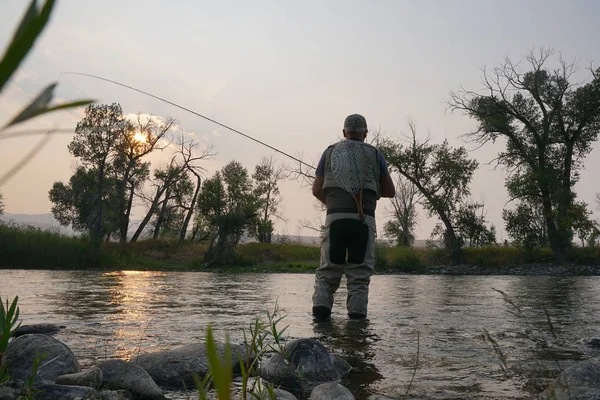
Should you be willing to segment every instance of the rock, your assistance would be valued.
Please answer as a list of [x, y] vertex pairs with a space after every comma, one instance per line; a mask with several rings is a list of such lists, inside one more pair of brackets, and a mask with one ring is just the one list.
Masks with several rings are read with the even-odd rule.
[[324, 346], [314, 339], [299, 339], [288, 342], [285, 347], [285, 359], [281, 354], [276, 354], [264, 363], [259, 372], [260, 377], [277, 386], [297, 392], [309, 393], [316, 386], [322, 383], [338, 381], [350, 371], [351, 367], [342, 357], [330, 354]]
[[13, 337], [17, 337], [28, 334], [54, 334], [59, 332], [61, 328], [57, 325], [53, 324], [43, 323], [41, 324], [23, 325], [16, 329], [15, 333], [14, 333]]
[[313, 389], [310, 396], [310, 400], [328, 400], [332, 399], [341, 400], [355, 400], [355, 398], [349, 390], [343, 386], [338, 383], [334, 382], [330, 382], [328, 383], [324, 383], [317, 386]]
[[[209, 370], [205, 344], [198, 344], [192, 344], [181, 347], [175, 349], [140, 355], [133, 358], [130, 363], [138, 365], [147, 371], [156, 383], [162, 386], [166, 387], [182, 389], [185, 387], [190, 387], [194, 385], [192, 374], [197, 373], [201, 379], [205, 377]], [[239, 372], [238, 355], [240, 353], [245, 361], [244, 351], [241, 346], [232, 345], [232, 354], [233, 372]], [[222, 361], [224, 358], [224, 344], [217, 344], [217, 351]]]
[[166, 398], [159, 387], [146, 370], [137, 365], [129, 363], [119, 359], [114, 359], [101, 362], [97, 366], [102, 372], [103, 377], [102, 388], [107, 388], [113, 390], [123, 389], [132, 393], [134, 398], [153, 400], [165, 400]]
[[586, 341], [586, 345], [594, 349], [600, 349], [600, 338], [592, 338]]
[[16, 400], [17, 398], [17, 392], [14, 388], [7, 387], [3, 386], [5, 387], [0, 387], [0, 400]]
[[11, 379], [27, 381], [30, 377], [36, 355], [40, 355], [45, 354], [46, 356], [42, 362], [36, 376], [35, 383], [43, 382], [43, 380], [54, 381], [58, 376], [80, 372], [81, 368], [73, 352], [64, 344], [51, 336], [43, 334], [29, 334], [14, 339], [9, 345], [3, 359], [3, 363], [8, 363], [8, 369]]
[[37, 386], [33, 389], [36, 391], [35, 396], [35, 400], [55, 400], [59, 399], [64, 400], [103, 400], [99, 392], [90, 387], [78, 386], [59, 385], [50, 382], [46, 382]]
[[[275, 395], [275, 399], [278, 400], [297, 400], [297, 397], [295, 396], [291, 393], [281, 389], [274, 389]], [[260, 398], [265, 399], [270, 399], [267, 389], [263, 389], [261, 393], [260, 394]], [[241, 396], [239, 395], [234, 395], [232, 400], [241, 400]], [[255, 397], [249, 396], [247, 397], [249, 398], [253, 398]]]
[[95, 367], [90, 369], [82, 371], [78, 373], [59, 376], [56, 380], [56, 384], [66, 385], [91, 387], [95, 389], [100, 388], [103, 380], [103, 376], [102, 372], [99, 368]]
[[127, 391], [123, 390], [104, 390], [100, 392], [100, 394], [103, 400], [133, 400], [133, 398], [132, 394]]
[[592, 361], [586, 361], [572, 366], [563, 371], [547, 389], [533, 398], [538, 399], [553, 399], [557, 400], [576, 399], [600, 399], [600, 363]]

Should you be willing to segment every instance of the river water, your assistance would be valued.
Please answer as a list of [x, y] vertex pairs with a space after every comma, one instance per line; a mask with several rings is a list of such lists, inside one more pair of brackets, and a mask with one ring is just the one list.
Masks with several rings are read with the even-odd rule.
[[[49, 323], [64, 325], [64, 329], [55, 336], [74, 351], [84, 368], [100, 360], [117, 357], [127, 360], [134, 354], [169, 349], [204, 340], [206, 325], [211, 323], [218, 339], [223, 340], [226, 330], [235, 344], [243, 342], [242, 329], [247, 328], [256, 315], [264, 316], [278, 302], [281, 314], [286, 316], [279, 326], [290, 325], [286, 333], [289, 338], [317, 337], [331, 351], [346, 357], [355, 370], [342, 382], [358, 399], [405, 398], [424, 399], [463, 399], [467, 398], [516, 399], [525, 398], [538, 389], [532, 377], [544, 370], [560, 370], [577, 361], [595, 357], [599, 354], [585, 343], [587, 339], [600, 336], [600, 277], [375, 275], [370, 288], [369, 320], [365, 322], [348, 321], [345, 311], [345, 281], [337, 292], [332, 321], [316, 323], [310, 315], [313, 276], [309, 274], [223, 274], [196, 272], [180, 272], [0, 270], [0, 295], [4, 302], [18, 294], [22, 324]], [[185, 398], [181, 392], [165, 392], [172, 399]]]

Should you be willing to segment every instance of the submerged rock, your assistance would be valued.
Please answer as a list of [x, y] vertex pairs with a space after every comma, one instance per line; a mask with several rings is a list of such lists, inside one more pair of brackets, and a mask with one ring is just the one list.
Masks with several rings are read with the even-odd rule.
[[69, 347], [51, 336], [43, 334], [28, 334], [14, 339], [9, 345], [3, 359], [3, 364], [8, 362], [8, 369], [11, 379], [27, 381], [30, 377], [36, 356], [47, 355], [41, 362], [35, 380], [35, 384], [47, 380], [53, 382], [61, 375], [76, 373], [82, 370], [74, 354]]
[[28, 334], [54, 334], [59, 332], [61, 328], [57, 325], [53, 324], [43, 323], [40, 324], [23, 325], [16, 329], [15, 333], [14, 333], [13, 337], [17, 337]]
[[600, 399], [600, 363], [592, 361], [586, 361], [572, 366], [563, 371], [550, 386], [543, 392], [535, 396], [534, 399], [542, 400], [543, 399], [563, 400], [592, 399]]
[[297, 392], [309, 393], [314, 387], [326, 382], [337, 382], [351, 370], [350, 366], [341, 356], [331, 355], [323, 345], [314, 339], [297, 339], [286, 344], [284, 352], [285, 357], [280, 354], [276, 354], [267, 361], [261, 368], [259, 372], [261, 377], [277, 386]]
[[310, 396], [310, 400], [328, 400], [332, 399], [341, 400], [355, 400], [355, 398], [349, 390], [345, 387], [338, 383], [334, 382], [327, 382], [329, 383], [324, 383], [317, 386], [313, 389]]
[[[130, 363], [138, 365], [148, 372], [148, 373], [156, 383], [162, 386], [174, 388], [194, 387], [193, 373], [197, 373], [202, 380], [209, 371], [208, 359], [206, 355], [206, 348], [204, 344], [199, 343], [184, 346], [175, 349], [140, 355], [133, 358]], [[231, 345], [232, 353], [233, 372], [239, 372], [238, 354], [242, 355], [243, 360], [246, 360], [241, 346]], [[222, 344], [217, 344], [217, 351], [220, 358], [224, 360], [224, 350], [225, 346]]]
[[102, 388], [114, 390], [126, 390], [132, 393], [134, 398], [153, 400], [164, 400], [166, 399], [161, 390], [153, 379], [144, 369], [137, 365], [129, 363], [119, 359], [114, 359], [100, 362], [97, 366], [102, 372], [103, 377]]

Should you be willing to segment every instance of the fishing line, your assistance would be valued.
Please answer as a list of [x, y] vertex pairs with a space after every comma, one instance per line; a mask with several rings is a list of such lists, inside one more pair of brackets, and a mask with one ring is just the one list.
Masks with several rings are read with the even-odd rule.
[[316, 169], [314, 166], [310, 165], [295, 157], [266, 143], [255, 138], [240, 131], [190, 109], [173, 102], [166, 99], [142, 90], [110, 79], [90, 74], [78, 72], [62, 72], [59, 74], [68, 81], [78, 90], [81, 92], [65, 75], [81, 75], [104, 81], [127, 88], [134, 91], [141, 93], [178, 108], [216, 124], [254, 141], [294, 160], [305, 166]]

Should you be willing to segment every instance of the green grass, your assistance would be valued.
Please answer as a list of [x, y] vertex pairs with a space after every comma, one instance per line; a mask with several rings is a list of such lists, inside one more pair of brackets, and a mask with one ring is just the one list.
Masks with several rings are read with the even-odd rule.
[[[204, 265], [204, 255], [207, 249], [206, 244], [186, 242], [180, 246], [177, 241], [159, 240], [145, 240], [134, 243], [105, 243], [101, 255], [94, 251], [88, 239], [69, 237], [35, 228], [0, 223], [0, 268], [73, 269], [101, 268], [111, 270], [207, 270]], [[213, 270], [232, 273], [243, 272], [267, 273], [271, 272], [300, 273], [313, 273], [319, 265], [320, 247], [295, 244], [278, 244], [250, 243], [238, 246], [238, 260], [235, 266], [221, 267]], [[376, 250], [376, 273], [427, 273], [430, 266], [441, 266], [451, 264], [448, 253], [440, 249], [389, 247], [377, 245]], [[541, 249], [530, 251], [507, 247], [463, 249], [461, 264], [501, 270], [502, 268], [533, 264], [552, 264], [553, 258], [550, 249]], [[568, 251], [567, 261], [574, 265], [600, 265], [600, 248], [573, 248]]]
[[71, 238], [37, 228], [20, 226], [13, 224], [0, 224], [0, 263], [2, 267], [63, 269], [76, 268], [90, 268], [97, 267], [102, 264], [101, 256], [91, 248], [89, 241], [84, 238]]

